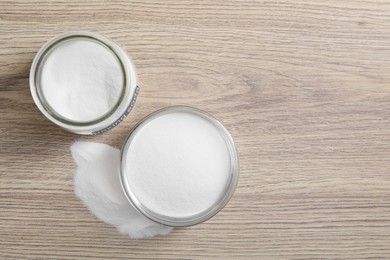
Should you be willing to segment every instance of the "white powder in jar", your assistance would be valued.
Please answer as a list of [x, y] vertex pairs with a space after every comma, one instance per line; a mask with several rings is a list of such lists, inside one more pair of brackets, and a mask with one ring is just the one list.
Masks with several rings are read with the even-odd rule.
[[218, 212], [227, 202], [233, 193], [238, 180], [238, 158], [233, 141], [225, 128], [214, 119], [198, 110], [185, 107], [173, 107], [162, 110], [151, 115], [141, 122], [129, 136], [121, 152], [117, 149], [106, 145], [90, 142], [75, 142], [71, 148], [73, 157], [78, 165], [74, 180], [75, 193], [84, 203], [92, 213], [105, 222], [114, 225], [121, 233], [129, 235], [134, 238], [141, 238], [168, 234], [174, 226], [186, 226], [203, 222]]
[[89, 122], [100, 118], [110, 112], [115, 106], [119, 100], [124, 83], [124, 78], [120, 62], [113, 52], [106, 46], [98, 41], [85, 37], [75, 37], [56, 44], [48, 53], [42, 62], [40, 73], [40, 82], [41, 93], [49, 106], [61, 117], [70, 121], [85, 122]]
[[208, 120], [194, 113], [175, 111], [157, 117], [143, 125], [134, 134], [127, 148], [127, 152], [124, 159], [126, 164], [124, 175], [129, 188], [138, 202], [154, 214], [170, 218], [186, 218], [202, 214], [215, 206], [224, 194], [231, 172], [230, 154], [226, 143], [217, 127]]

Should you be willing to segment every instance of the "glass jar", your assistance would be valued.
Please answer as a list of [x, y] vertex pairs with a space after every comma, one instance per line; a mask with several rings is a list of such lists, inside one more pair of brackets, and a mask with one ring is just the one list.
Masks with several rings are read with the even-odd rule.
[[[239, 159], [233, 139], [227, 130], [220, 122], [210, 115], [200, 110], [191, 107], [183, 106], [173, 106], [156, 111], [145, 118], [133, 129], [127, 138], [122, 148], [121, 153], [120, 181], [124, 192], [131, 205], [138, 211], [146, 217], [158, 223], [174, 227], [191, 226], [205, 221], [217, 214], [228, 202], [232, 196], [237, 185], [239, 176]], [[193, 116], [194, 115], [209, 124], [218, 137], [224, 145], [224, 155], [226, 152], [228, 164], [224, 169], [228, 169], [225, 176], [221, 180], [222, 183], [217, 190], [221, 191], [218, 195], [208, 202], [207, 208], [195, 214], [186, 216], [180, 216], [165, 215], [152, 209], [144, 204], [142, 198], [136, 194], [135, 189], [138, 183], [134, 179], [136, 175], [129, 177], [125, 172], [129, 172], [128, 159], [130, 148], [135, 149], [131, 153], [137, 152], [137, 143], [131, 148], [136, 136], [153, 121], [165, 115], [178, 112]], [[140, 185], [147, 190], [145, 194], [150, 194], [150, 188], [161, 183], [154, 183], [151, 185]], [[152, 129], [148, 128], [148, 133], [152, 133], [153, 138], [160, 138], [155, 135], [160, 129]], [[164, 155], [168, 160], [174, 156], [182, 156], [182, 154], [172, 155], [167, 151], [163, 151]], [[143, 148], [147, 140], [141, 139], [138, 142]], [[180, 146], [182, 142], [173, 139], [174, 145]], [[162, 154], [151, 154], [151, 158], [155, 158]], [[158, 198], [160, 194], [152, 194], [152, 198]], [[176, 124], [172, 124], [181, 129], [178, 131], [185, 131]], [[178, 180], [182, 179], [184, 175], [178, 176]], [[140, 167], [146, 167], [144, 161]], [[146, 152], [150, 155], [150, 149]], [[202, 162], [197, 160], [197, 164]], [[133, 163], [132, 167], [137, 167]], [[157, 171], [161, 169], [157, 167]]]
[[[103, 133], [113, 128], [121, 122], [131, 111], [136, 101], [139, 91], [136, 74], [135, 67], [123, 49], [112, 41], [96, 33], [85, 31], [73, 31], [64, 33], [53, 38], [43, 45], [36, 55], [31, 66], [30, 77], [30, 88], [33, 99], [40, 111], [51, 121], [57, 125], [71, 132], [84, 135], [94, 135]], [[100, 117], [89, 121], [80, 121], [72, 120], [63, 116], [50, 106], [41, 85], [42, 68], [45, 61], [49, 55], [56, 51], [57, 47], [74, 40], [90, 41], [98, 44], [103, 47], [114, 56], [120, 65], [123, 81], [119, 96], [112, 108]]]

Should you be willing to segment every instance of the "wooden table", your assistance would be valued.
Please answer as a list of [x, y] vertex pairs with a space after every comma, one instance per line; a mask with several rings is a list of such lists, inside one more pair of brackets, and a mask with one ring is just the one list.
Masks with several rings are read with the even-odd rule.
[[[314, 1], [167, 1], [160, 3], [153, 1], [1, 1], [0, 9], [0, 259], [46, 258], [59, 259], [113, 259], [117, 258], [154, 259], [245, 259], [390, 258], [390, 2], [377, 0], [345, 1], [330, 0]], [[223, 122], [235, 138], [241, 161], [241, 175], [236, 193], [225, 209], [209, 221], [193, 227], [176, 229], [170, 236], [137, 241], [121, 235], [112, 227], [99, 221], [75, 197], [72, 186], [75, 166], [69, 151], [70, 144], [78, 139], [102, 142], [119, 147], [132, 127], [143, 117], [160, 108], [179, 104], [197, 107], [211, 113]], [[130, 54], [137, 68], [141, 92], [134, 111], [121, 125], [108, 133], [94, 137], [82, 137], [66, 132], [49, 122], [34, 105], [29, 89], [29, 71], [32, 59], [43, 43], [59, 33], [75, 29], [85, 29], [98, 32], [116, 41]]]

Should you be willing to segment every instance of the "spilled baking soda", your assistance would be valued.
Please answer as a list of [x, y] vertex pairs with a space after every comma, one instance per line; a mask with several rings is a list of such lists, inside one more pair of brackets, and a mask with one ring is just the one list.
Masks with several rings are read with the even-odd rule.
[[155, 222], [147, 218], [137, 211], [130, 203], [125, 196], [121, 186], [119, 177], [120, 165], [120, 150], [105, 144], [83, 141], [77, 141], [71, 145], [71, 152], [74, 159], [77, 164], [77, 169], [74, 178], [74, 191], [76, 195], [84, 204], [89, 210], [93, 214], [99, 219], [113, 226], [122, 234], [127, 235], [135, 239], [139, 239], [168, 234], [173, 228]]

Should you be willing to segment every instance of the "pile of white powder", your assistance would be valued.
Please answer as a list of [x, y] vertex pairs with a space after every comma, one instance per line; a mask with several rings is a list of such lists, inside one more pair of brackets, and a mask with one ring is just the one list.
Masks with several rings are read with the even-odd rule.
[[83, 122], [87, 122], [95, 120], [103, 116], [113, 109], [119, 99], [123, 86], [124, 78], [119, 60], [108, 48], [98, 41], [79, 37], [81, 38], [70, 39], [56, 45], [46, 56], [41, 66], [40, 77], [40, 82], [41, 92], [49, 106], [60, 116], [72, 121]]
[[72, 155], [78, 167], [74, 177], [74, 190], [76, 195], [94, 215], [103, 221], [116, 227], [120, 233], [128, 235], [133, 238], [139, 239], [159, 235], [167, 235], [173, 228], [153, 222], [134, 209], [126, 198], [121, 187], [119, 177], [120, 151], [108, 145], [92, 142], [77, 141], [71, 147]]

